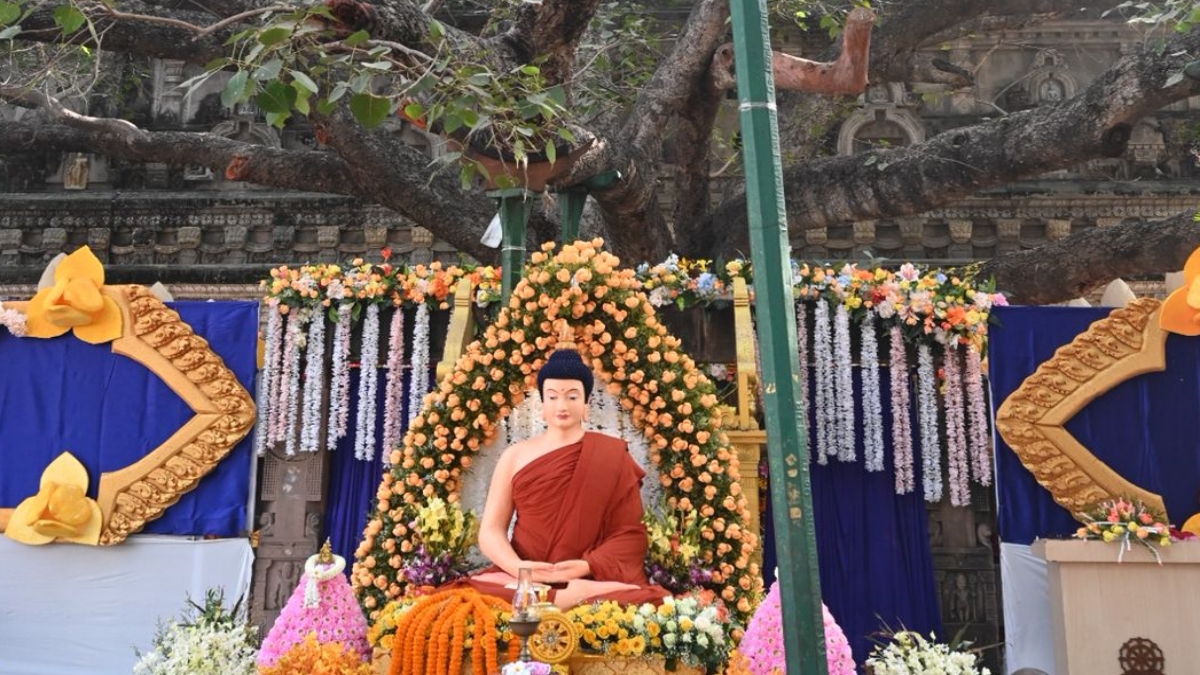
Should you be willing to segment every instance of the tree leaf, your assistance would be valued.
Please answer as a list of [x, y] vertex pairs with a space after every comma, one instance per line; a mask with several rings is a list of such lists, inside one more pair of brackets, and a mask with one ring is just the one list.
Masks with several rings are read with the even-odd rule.
[[272, 58], [261, 65], [254, 71], [253, 76], [256, 81], [263, 81], [274, 80], [278, 78], [282, 68], [282, 59], [278, 58]]
[[314, 94], [301, 86], [294, 80], [291, 85], [295, 93], [294, 107], [296, 111], [305, 116], [309, 115], [311, 111], [309, 99]]
[[0, 26], [6, 26], [20, 19], [22, 12], [21, 6], [17, 4], [8, 2], [0, 2]]
[[1171, 74], [1165, 82], [1163, 87], [1171, 87], [1183, 81], [1185, 76], [1183, 72], [1179, 71]]
[[231, 109], [238, 102], [243, 99], [243, 92], [246, 87], [248, 80], [250, 74], [246, 71], [240, 70], [232, 76], [221, 93], [221, 101], [224, 106]]
[[281, 114], [290, 112], [297, 95], [295, 89], [282, 83], [278, 80], [273, 80], [267, 84], [264, 90], [255, 99], [255, 104], [262, 110], [267, 113]]
[[557, 155], [557, 149], [553, 142], [549, 140], [545, 147], [545, 154], [547, 159], [551, 164], [555, 163]]
[[336, 109], [336, 102], [328, 99], [320, 99], [317, 104], [317, 113], [322, 116], [328, 117]]
[[266, 47], [270, 47], [280, 43], [288, 39], [292, 33], [292, 29], [289, 28], [276, 26], [268, 29], [262, 32], [258, 35], [258, 41]]
[[385, 120], [390, 112], [391, 105], [388, 99], [368, 93], [357, 93], [350, 99], [350, 107], [354, 116], [364, 127], [371, 128], [378, 126]]
[[463, 127], [463, 119], [458, 113], [448, 113], [445, 118], [443, 125], [444, 133], [451, 134]]
[[21, 31], [22, 29], [20, 25], [12, 25], [0, 32], [0, 40], [10, 40], [17, 36]]
[[62, 32], [66, 35], [72, 34], [79, 30], [87, 20], [85, 15], [78, 9], [72, 5], [63, 5], [56, 8], [53, 13], [55, 23], [61, 28]]
[[293, 79], [294, 86], [305, 89], [311, 94], [315, 94], [319, 92], [319, 86], [310, 77], [302, 72], [295, 70], [290, 70], [289, 72]]
[[388, 61], [378, 61], [374, 62], [369, 62], [361, 64], [364, 67], [372, 70], [381, 71], [386, 71], [391, 69], [393, 64]]
[[417, 121], [421, 120], [425, 112], [424, 107], [419, 103], [410, 103], [404, 107], [404, 115], [409, 119], [413, 121]]
[[270, 112], [266, 113], [265, 116], [266, 122], [270, 125], [278, 129], [282, 129], [284, 125], [291, 115], [290, 111], [286, 111], [280, 113]]
[[348, 36], [343, 42], [348, 46], [353, 47], [359, 45], [370, 39], [370, 36], [368, 32], [364, 30], [360, 30]]

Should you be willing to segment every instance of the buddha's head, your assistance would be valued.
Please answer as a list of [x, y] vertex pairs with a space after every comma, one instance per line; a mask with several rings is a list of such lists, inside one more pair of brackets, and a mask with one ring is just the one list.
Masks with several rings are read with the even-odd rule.
[[574, 349], [559, 349], [552, 353], [538, 373], [538, 385], [543, 404], [542, 408], [543, 418], [549, 426], [566, 428], [581, 424], [587, 417], [588, 403], [594, 384], [594, 377], [591, 370]]

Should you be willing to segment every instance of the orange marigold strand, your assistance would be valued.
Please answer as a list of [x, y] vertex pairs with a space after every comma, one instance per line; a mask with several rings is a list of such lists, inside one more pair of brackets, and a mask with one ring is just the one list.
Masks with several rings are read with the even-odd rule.
[[432, 647], [431, 657], [427, 661], [425, 671], [426, 675], [437, 675], [441, 673], [446, 673], [445, 667], [448, 656], [450, 629], [458, 606], [464, 602], [462, 596], [456, 595], [448, 599], [431, 629], [429, 642]]
[[465, 648], [465, 637], [467, 625], [467, 620], [473, 609], [472, 604], [464, 603], [461, 607], [457, 608], [453, 625], [453, 640], [451, 644], [449, 663], [446, 672], [450, 675], [457, 675], [462, 672], [463, 653]]

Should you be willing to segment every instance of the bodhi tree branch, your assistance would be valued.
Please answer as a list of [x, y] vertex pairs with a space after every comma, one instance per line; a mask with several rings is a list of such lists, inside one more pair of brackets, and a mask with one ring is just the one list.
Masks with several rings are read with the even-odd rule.
[[1162, 221], [1148, 221], [1084, 230], [1054, 243], [1029, 250], [1003, 255], [984, 262], [969, 272], [978, 280], [994, 279], [998, 290], [1003, 291], [1012, 302], [1023, 304], [1047, 304], [1067, 301], [1084, 295], [1096, 287], [1116, 279], [1164, 273], [1182, 269], [1187, 258], [1200, 244], [1200, 225], [1193, 210]]
[[[791, 226], [802, 230], [855, 221], [917, 214], [945, 205], [982, 189], [1068, 167], [1093, 158], [1116, 157], [1125, 152], [1135, 122], [1169, 104], [1200, 94], [1200, 81], [1184, 74], [1197, 68], [1188, 62], [1200, 51], [1200, 30], [1177, 36], [1161, 48], [1155, 44], [1122, 59], [1077, 96], [1060, 104], [1016, 113], [994, 121], [944, 132], [919, 145], [806, 162], [784, 170]], [[722, 204], [686, 251], [707, 253], [745, 246], [745, 195]]]

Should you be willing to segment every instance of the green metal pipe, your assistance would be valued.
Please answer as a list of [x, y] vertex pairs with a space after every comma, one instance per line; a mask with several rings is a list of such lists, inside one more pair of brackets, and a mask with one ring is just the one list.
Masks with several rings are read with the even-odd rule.
[[765, 0], [731, 0], [740, 119], [743, 139], [747, 198], [762, 373], [763, 400], [768, 440], [767, 447], [782, 605], [787, 675], [828, 675], [812, 507], [806, 430], [801, 411], [794, 302], [771, 60]]

